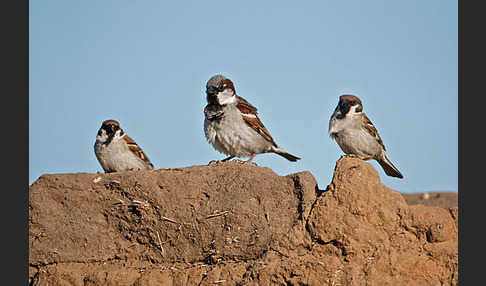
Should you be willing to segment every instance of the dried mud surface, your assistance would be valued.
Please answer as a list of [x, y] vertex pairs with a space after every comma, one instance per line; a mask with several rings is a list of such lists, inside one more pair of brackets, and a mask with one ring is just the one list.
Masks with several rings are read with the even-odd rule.
[[231, 162], [216, 165], [107, 174], [91, 174], [87, 173], [43, 175], [29, 187], [29, 285], [335, 285], [458, 285], [457, 208], [408, 204], [403, 195], [381, 184], [378, 174], [371, 164], [355, 158], [342, 157], [336, 164], [332, 181], [325, 189], [320, 189], [311, 173], [301, 172], [281, 177], [268, 168]]
[[404, 198], [409, 205], [414, 205], [421, 204], [427, 206], [436, 206], [444, 208], [449, 208], [458, 207], [458, 196], [457, 192], [428, 192], [424, 193], [404, 193], [402, 194]]

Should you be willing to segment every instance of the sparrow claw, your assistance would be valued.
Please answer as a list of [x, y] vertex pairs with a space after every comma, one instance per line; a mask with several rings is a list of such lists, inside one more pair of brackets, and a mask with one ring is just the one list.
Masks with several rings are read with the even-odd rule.
[[219, 164], [223, 161], [219, 160], [212, 160], [206, 165], [209, 166], [214, 166]]
[[347, 154], [342, 157], [354, 158], [357, 158], [365, 161], [368, 160], [372, 159], [373, 157], [369, 155], [367, 156], [359, 156], [355, 154]]
[[343, 156], [345, 157], [356, 158], [360, 158], [356, 155], [354, 154], [347, 154], [345, 155]]

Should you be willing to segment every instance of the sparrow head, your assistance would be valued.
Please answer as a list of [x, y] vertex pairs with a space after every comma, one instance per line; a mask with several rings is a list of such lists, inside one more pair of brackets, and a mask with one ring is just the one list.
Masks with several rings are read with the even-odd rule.
[[348, 114], [352, 115], [359, 114], [363, 111], [363, 108], [361, 100], [356, 96], [352, 95], [341, 95], [337, 106], [334, 112], [334, 116], [338, 119], [342, 119]]
[[221, 75], [215, 75], [209, 79], [206, 85], [206, 89], [207, 101], [210, 105], [211, 104], [223, 105], [237, 102], [236, 101], [236, 94], [233, 82], [229, 79], [228, 79]]
[[124, 131], [120, 128], [120, 123], [115, 120], [105, 120], [102, 124], [97, 134], [96, 140], [101, 142], [105, 144], [107, 144], [111, 142], [114, 138], [120, 138], [124, 135]]

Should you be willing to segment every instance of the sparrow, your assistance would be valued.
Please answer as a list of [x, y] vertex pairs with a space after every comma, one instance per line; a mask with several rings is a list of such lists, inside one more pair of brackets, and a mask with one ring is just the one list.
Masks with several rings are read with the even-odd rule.
[[363, 111], [363, 106], [361, 100], [357, 97], [353, 95], [341, 95], [337, 106], [329, 121], [329, 134], [338, 144], [344, 153], [360, 158], [364, 160], [375, 159], [381, 166], [386, 174], [393, 177], [404, 178], [400, 172], [391, 162], [387, 157], [385, 153], [386, 149], [382, 140], [373, 124]]
[[273, 138], [258, 117], [257, 109], [244, 99], [236, 94], [233, 82], [229, 79], [221, 75], [215, 75], [209, 79], [206, 85], [206, 94], [207, 104], [204, 110], [205, 117], [204, 124], [205, 137], [212, 145], [216, 150], [230, 156], [222, 160], [223, 162], [231, 159], [235, 157], [250, 157], [245, 163], [250, 163], [257, 154], [264, 153], [275, 153], [293, 162], [299, 160], [300, 158], [277, 146]]
[[106, 173], [134, 170], [149, 170], [153, 169], [153, 165], [143, 151], [134, 140], [129, 137], [121, 128], [119, 123], [115, 120], [105, 120], [102, 124], [97, 134], [94, 146], [95, 154], [99, 162]]

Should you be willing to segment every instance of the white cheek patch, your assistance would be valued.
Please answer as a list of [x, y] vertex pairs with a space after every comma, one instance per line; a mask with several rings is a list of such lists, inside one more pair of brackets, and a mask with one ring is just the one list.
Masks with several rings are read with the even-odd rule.
[[127, 134], [123, 133], [121, 136], [121, 132], [122, 132], [120, 129], [116, 131], [115, 134], [114, 139], [118, 139], [122, 138]]
[[233, 103], [237, 100], [236, 99], [232, 90], [228, 88], [223, 91], [218, 93], [217, 95], [218, 101], [220, 105], [224, 105], [226, 104]]
[[350, 112], [348, 113], [352, 114], [357, 113], [361, 113], [362, 111], [362, 107], [361, 110], [357, 111], [355, 110], [357, 109], [361, 106], [358, 104], [355, 105], [350, 107]]

